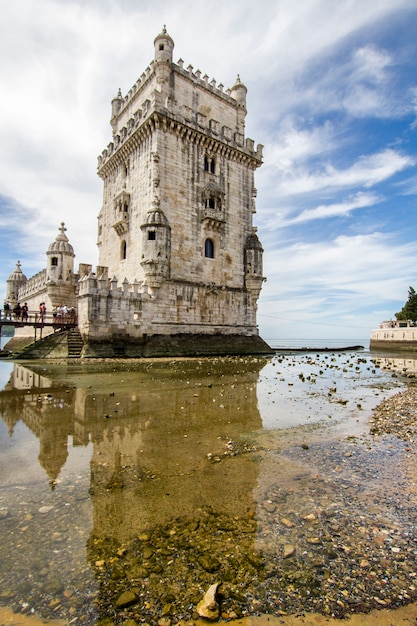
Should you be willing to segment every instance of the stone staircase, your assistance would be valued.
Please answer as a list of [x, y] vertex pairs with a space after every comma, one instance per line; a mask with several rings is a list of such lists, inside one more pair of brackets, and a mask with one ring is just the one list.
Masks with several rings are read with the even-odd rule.
[[68, 331], [67, 339], [68, 347], [68, 358], [80, 358], [82, 353], [83, 345], [83, 341], [80, 333], [78, 328], [74, 328]]

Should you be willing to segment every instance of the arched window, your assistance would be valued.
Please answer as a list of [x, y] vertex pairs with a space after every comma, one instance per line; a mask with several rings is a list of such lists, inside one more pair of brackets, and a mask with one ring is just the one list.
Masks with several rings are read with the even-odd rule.
[[215, 173], [215, 169], [216, 163], [214, 158], [213, 157], [210, 161], [210, 171], [213, 175]]
[[209, 160], [206, 154], [204, 157], [204, 171], [209, 171]]
[[124, 239], [121, 243], [121, 257], [120, 255], [121, 260], [125, 260], [127, 256], [127, 245], [125, 240]]
[[214, 258], [214, 244], [212, 239], [207, 238], [205, 241], [204, 248], [204, 253], [206, 258]]

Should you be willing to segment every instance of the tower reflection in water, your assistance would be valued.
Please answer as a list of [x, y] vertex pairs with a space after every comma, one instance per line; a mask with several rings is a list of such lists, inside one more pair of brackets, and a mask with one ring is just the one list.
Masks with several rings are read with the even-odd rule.
[[[92, 507], [92, 518], [85, 556], [99, 583], [94, 611], [103, 616], [124, 609], [116, 606], [118, 597], [128, 589], [134, 594], [141, 616], [169, 605], [178, 614], [187, 615], [194, 600], [217, 576], [237, 587], [259, 564], [254, 545], [256, 527], [254, 493], [258, 476], [256, 445], [249, 435], [262, 427], [257, 404], [256, 388], [259, 374], [266, 361], [262, 359], [203, 359], [199, 360], [139, 362], [117, 365], [111, 363], [72, 365], [15, 365], [11, 378], [0, 396], [2, 418], [11, 434], [20, 420], [39, 440], [39, 463], [46, 472], [51, 486], [58, 495], [70, 450], [77, 473], [76, 448], [91, 448], [89, 494]], [[45, 586], [28, 561], [25, 575], [31, 580], [33, 602], [42, 605]], [[74, 521], [69, 513], [59, 517], [60, 527], [53, 530], [71, 536]], [[60, 573], [63, 589], [69, 586], [64, 568]], [[78, 564], [71, 562], [71, 586], [75, 589], [74, 572]], [[44, 524], [39, 529], [39, 543], [44, 542]], [[12, 468], [4, 483], [12, 484]], [[92, 600], [85, 589], [83, 604]], [[36, 541], [35, 527], [29, 541]]]

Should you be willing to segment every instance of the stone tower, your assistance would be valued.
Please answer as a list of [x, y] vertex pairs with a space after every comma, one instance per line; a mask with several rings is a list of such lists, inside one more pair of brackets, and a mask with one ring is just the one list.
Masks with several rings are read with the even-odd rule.
[[262, 257], [263, 251], [252, 222], [256, 195], [254, 172], [262, 163], [262, 146], [245, 137], [246, 87], [238, 77], [232, 88], [227, 90], [190, 65], [185, 69], [183, 60], [173, 63], [174, 42], [165, 28], [154, 40], [154, 59], [125, 96], [119, 91], [111, 104], [112, 139], [98, 160], [98, 173], [104, 182], [103, 203], [98, 219], [99, 270], [81, 283], [79, 301], [80, 329], [87, 340], [98, 340], [106, 335], [141, 339], [151, 336], [179, 335], [257, 338], [258, 345], [266, 346], [258, 336], [256, 321], [257, 302], [263, 281]]

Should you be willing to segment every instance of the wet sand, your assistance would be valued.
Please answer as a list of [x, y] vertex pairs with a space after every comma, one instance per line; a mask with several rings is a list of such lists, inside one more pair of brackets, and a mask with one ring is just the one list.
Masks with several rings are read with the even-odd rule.
[[[238, 626], [362, 626], [400, 626], [415, 625], [417, 621], [417, 604], [412, 604], [393, 611], [384, 609], [365, 614], [356, 614], [346, 619], [341, 620], [316, 614], [306, 614], [294, 616], [283, 616], [277, 617], [265, 615], [236, 620], [232, 623]], [[61, 620], [48, 620], [33, 616], [13, 613], [10, 609], [0, 606], [0, 622], [2, 626], [66, 626], [68, 622]], [[192, 623], [198, 626], [211, 623], [204, 620], [199, 620]]]

